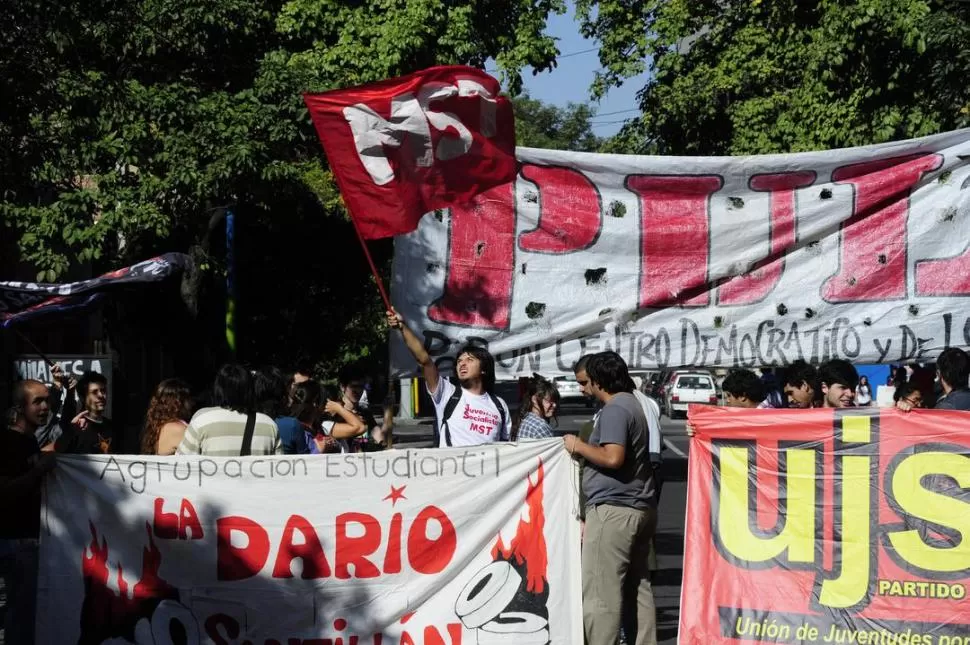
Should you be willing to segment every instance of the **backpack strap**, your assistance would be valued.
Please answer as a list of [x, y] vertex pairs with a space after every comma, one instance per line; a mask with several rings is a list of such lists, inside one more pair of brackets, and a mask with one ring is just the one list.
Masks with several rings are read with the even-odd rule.
[[457, 385], [444, 408], [441, 421], [441, 428], [435, 433], [434, 442], [435, 447], [440, 447], [440, 437], [442, 430], [445, 438], [445, 446], [452, 447], [452, 442], [450, 430], [448, 426], [448, 421], [451, 417], [459, 404], [463, 391], [460, 385]]
[[[445, 447], [452, 447], [452, 442], [450, 430], [448, 425], [448, 421], [455, 411], [459, 403], [463, 393], [463, 389], [460, 385], [456, 385], [453, 393], [446, 404], [443, 411], [440, 429], [436, 429], [434, 436], [434, 446], [439, 448], [440, 444], [441, 433], [443, 432], [445, 440]], [[500, 416], [499, 441], [508, 440], [507, 423], [505, 408], [501, 400], [492, 393], [488, 393], [490, 399], [497, 409]], [[503, 433], [505, 437], [503, 440]]]
[[256, 413], [254, 411], [248, 415], [243, 437], [242, 444], [240, 452], [240, 456], [250, 456], [256, 421]]
[[[493, 404], [497, 409], [499, 413], [501, 422], [499, 429], [499, 434], [498, 441], [506, 440], [507, 441], [513, 440], [507, 430], [505, 408], [501, 399], [500, 399], [490, 392], [488, 394]], [[505, 439], [503, 439], [503, 434], [504, 432]]]

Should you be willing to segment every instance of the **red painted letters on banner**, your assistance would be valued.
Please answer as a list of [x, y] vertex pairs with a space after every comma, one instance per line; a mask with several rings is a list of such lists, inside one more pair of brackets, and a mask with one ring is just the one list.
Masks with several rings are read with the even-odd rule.
[[521, 233], [519, 244], [522, 250], [540, 253], [556, 253], [563, 254], [583, 250], [595, 243], [601, 231], [603, 216], [598, 192], [594, 184], [580, 171], [564, 167], [547, 167], [524, 163], [521, 173], [526, 180], [533, 182], [540, 188], [536, 201], [540, 204], [540, 216], [537, 228]]
[[722, 186], [722, 178], [715, 176], [682, 176], [640, 175], [627, 177], [626, 186], [640, 197], [641, 223], [641, 249], [640, 306], [645, 308], [677, 304], [688, 306], [706, 306], [709, 302], [709, 296], [706, 292], [693, 297], [683, 295], [704, 287], [708, 280], [710, 222], [709, 197]]
[[833, 174], [834, 182], [851, 184], [856, 191], [852, 218], [843, 225], [839, 272], [826, 282], [823, 288], [824, 299], [832, 302], [869, 301], [900, 299], [906, 297], [908, 199], [910, 191], [924, 173], [938, 168], [943, 162], [941, 155], [929, 154], [900, 159], [896, 158], [851, 165], [837, 169]]
[[[779, 367], [801, 359], [815, 364], [836, 358], [858, 363], [901, 363], [933, 359], [948, 347], [970, 347], [970, 316], [961, 307], [970, 290], [970, 129], [865, 148], [749, 157], [669, 157], [606, 155], [525, 148], [517, 150], [517, 177], [466, 202], [427, 216], [418, 233], [397, 239], [393, 288], [395, 304], [443, 371], [447, 371], [457, 349], [471, 342], [487, 348], [495, 357], [498, 378], [507, 380], [537, 372], [549, 376], [567, 375], [580, 356], [606, 349], [617, 351], [633, 369]], [[401, 378], [415, 373], [415, 363], [402, 341], [391, 342], [392, 372]]]
[[443, 297], [427, 310], [429, 318], [438, 322], [482, 328], [505, 329], [509, 323], [513, 275], [515, 226], [512, 183], [492, 189], [474, 198], [470, 204], [452, 209], [450, 221], [451, 226], [446, 285]]
[[775, 287], [781, 278], [785, 265], [784, 253], [795, 246], [796, 238], [796, 229], [795, 190], [813, 184], [816, 177], [816, 172], [802, 172], [754, 175], [750, 182], [752, 190], [769, 192], [771, 196], [770, 215], [770, 255], [748, 274], [736, 277], [720, 287], [718, 295], [718, 305], [742, 305], [751, 304], [767, 296]]

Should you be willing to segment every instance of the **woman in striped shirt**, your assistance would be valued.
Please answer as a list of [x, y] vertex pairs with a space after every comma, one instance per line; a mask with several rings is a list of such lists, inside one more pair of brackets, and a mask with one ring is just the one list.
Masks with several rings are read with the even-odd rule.
[[238, 456], [242, 453], [244, 435], [249, 417], [253, 415], [255, 422], [249, 454], [254, 455], [283, 454], [277, 426], [274, 420], [265, 414], [257, 412], [253, 384], [253, 374], [243, 366], [236, 364], [227, 364], [220, 369], [215, 380], [212, 399], [213, 407], [204, 408], [197, 411], [186, 429], [185, 435], [175, 453], [179, 455]]

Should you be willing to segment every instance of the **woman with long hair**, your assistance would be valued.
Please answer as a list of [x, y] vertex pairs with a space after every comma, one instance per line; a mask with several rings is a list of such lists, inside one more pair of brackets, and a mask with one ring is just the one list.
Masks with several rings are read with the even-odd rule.
[[558, 390], [554, 383], [536, 374], [528, 381], [524, 390], [520, 407], [514, 417], [510, 441], [516, 441], [520, 438], [525, 439], [536, 439], [553, 438], [553, 434], [550, 422], [555, 419], [560, 397]]
[[148, 408], [142, 440], [142, 454], [166, 455], [174, 455], [184, 435], [190, 417], [192, 404], [190, 388], [185, 382], [179, 379], [167, 379], [159, 383], [153, 395]]
[[292, 404], [290, 408], [290, 415], [309, 427], [313, 427], [319, 419], [319, 410], [322, 392], [321, 387], [314, 379], [295, 384], [292, 390]]
[[287, 414], [275, 417], [284, 454], [310, 454], [314, 452], [312, 448], [313, 444], [312, 438], [317, 434], [319, 415], [318, 410], [321, 392], [319, 383], [312, 379], [293, 384], [289, 389], [288, 397], [290, 404]]
[[872, 390], [866, 375], [861, 375], [856, 390], [856, 402], [857, 406], [866, 407], [872, 404]]

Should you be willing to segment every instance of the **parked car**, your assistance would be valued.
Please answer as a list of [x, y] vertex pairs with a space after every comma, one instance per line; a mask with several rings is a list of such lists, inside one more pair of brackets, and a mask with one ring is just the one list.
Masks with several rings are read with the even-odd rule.
[[673, 419], [682, 413], [685, 417], [689, 404], [697, 404], [718, 405], [719, 395], [713, 376], [707, 371], [677, 371], [672, 373], [666, 386], [663, 400], [666, 413]]
[[561, 402], [579, 403], [580, 402], [590, 404], [582, 391], [581, 387], [575, 378], [571, 376], [559, 376], [552, 379], [559, 393]]
[[665, 370], [660, 375], [657, 381], [655, 382], [654, 391], [652, 395], [655, 399], [661, 402], [663, 410], [662, 411], [667, 413], [669, 417], [669, 411], [666, 411], [664, 404], [666, 400], [666, 395], [672, 383], [675, 376], [678, 372], [677, 370]]
[[494, 393], [503, 399], [509, 407], [510, 411], [515, 410], [520, 406], [520, 385], [518, 380], [506, 379], [508, 380], [496, 380]]

